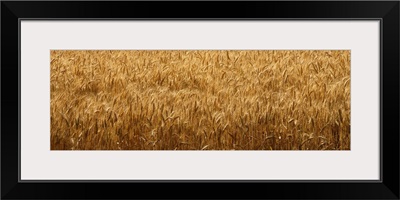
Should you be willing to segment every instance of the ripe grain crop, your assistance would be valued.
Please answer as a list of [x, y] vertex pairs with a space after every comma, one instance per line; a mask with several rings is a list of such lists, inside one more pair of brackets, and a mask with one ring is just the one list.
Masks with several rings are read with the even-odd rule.
[[50, 54], [51, 80], [51, 131], [50, 136], [51, 150], [350, 150], [350, 50], [278, 50], [96, 50], [52, 50]]

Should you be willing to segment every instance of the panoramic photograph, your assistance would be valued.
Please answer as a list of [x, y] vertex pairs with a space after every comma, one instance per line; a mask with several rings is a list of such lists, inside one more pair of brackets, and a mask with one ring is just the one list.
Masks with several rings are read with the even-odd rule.
[[50, 150], [227, 150], [291, 150], [297, 151], [306, 150], [323, 151], [350, 150], [350, 84], [350, 70], [351, 50], [346, 50], [50, 50]]

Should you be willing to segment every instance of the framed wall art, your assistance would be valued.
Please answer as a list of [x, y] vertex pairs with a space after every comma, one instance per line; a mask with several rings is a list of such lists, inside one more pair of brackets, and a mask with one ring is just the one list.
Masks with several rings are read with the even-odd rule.
[[[2, 1], [2, 17], [2, 73], [1, 194], [3, 199], [166, 198], [262, 198], [285, 199], [310, 198], [351, 199], [356, 198], [399, 199], [399, 3], [395, 1], [357, 1], [353, 2], [327, 1], [185, 2], [94, 1], [80, 2], [34, 1], [24, 2]], [[146, 193], [144, 188], [169, 188], [171, 193]]]

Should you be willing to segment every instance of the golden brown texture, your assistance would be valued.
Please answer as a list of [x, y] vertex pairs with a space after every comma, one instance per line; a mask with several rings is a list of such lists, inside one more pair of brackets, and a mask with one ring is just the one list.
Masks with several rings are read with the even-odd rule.
[[51, 150], [242, 150], [350, 150], [350, 51], [308, 51], [304, 50], [282, 51], [263, 50], [259, 51], [219, 50], [173, 50], [169, 51], [157, 50], [107, 51], [52, 50], [51, 58]]

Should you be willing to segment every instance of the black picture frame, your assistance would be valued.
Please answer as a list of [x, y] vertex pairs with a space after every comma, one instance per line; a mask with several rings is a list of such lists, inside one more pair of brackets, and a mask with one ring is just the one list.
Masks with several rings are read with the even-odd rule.
[[[246, 199], [256, 198], [269, 199], [399, 199], [399, 9], [400, 3], [396, 1], [278, 1], [229, 2], [225, 1], [213, 2], [209, 1], [195, 2], [176, 1], [172, 2], [161, 1], [157, 2], [153, 1], [142, 2], [136, 1], [88, 1], [84, 2], [74, 1], [1, 1], [1, 88], [2, 92], [1, 107], [1, 199], [93, 199], [169, 199], [194, 198], [198, 199], [209, 198]], [[318, 20], [323, 19], [350, 20], [377, 19], [381, 21], [381, 106], [381, 181], [375, 181], [212, 181], [108, 181], [104, 182], [88, 181], [19, 182], [19, 161], [20, 103], [20, 95], [19, 54], [20, 50], [19, 27], [21, 19], [105, 19], [110, 20], [139, 19], [150, 20], [154, 19], [177, 20], [213, 20], [217, 19], [232, 20], [274, 20], [297, 19]], [[148, 188], [155, 192], [149, 193]]]

